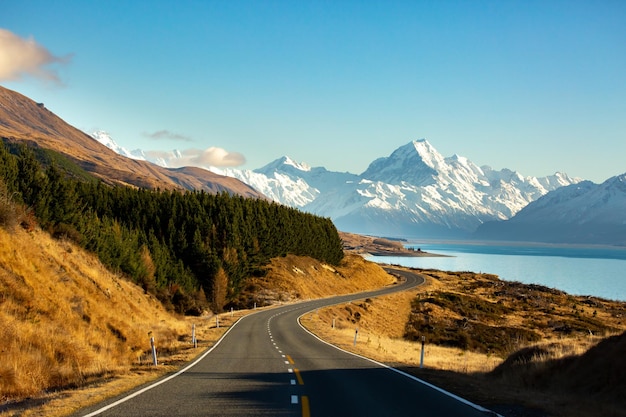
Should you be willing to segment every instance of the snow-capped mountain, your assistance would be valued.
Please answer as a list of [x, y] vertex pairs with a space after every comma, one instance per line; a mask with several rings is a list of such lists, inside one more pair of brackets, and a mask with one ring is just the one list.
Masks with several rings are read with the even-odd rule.
[[496, 171], [487, 166], [478, 167], [466, 158], [456, 155], [445, 159], [428, 141], [423, 139], [411, 142], [397, 149], [388, 157], [376, 159], [361, 175], [333, 172], [321, 167], [313, 168], [284, 157], [254, 171], [226, 170], [217, 172], [238, 178], [274, 200], [332, 219], [339, 229], [352, 232], [389, 235], [444, 237], [462, 237], [468, 235], [484, 222], [508, 219], [532, 201], [559, 187], [581, 181], [560, 173], [544, 178], [526, 177], [509, 170]]
[[610, 178], [601, 184], [585, 181], [555, 190], [531, 203], [509, 220], [502, 222], [492, 222], [482, 225], [476, 232], [476, 237], [484, 239], [538, 241], [545, 242], [592, 243], [626, 245], [626, 173]]
[[388, 157], [376, 159], [361, 176], [361, 180], [346, 187], [339, 194], [321, 196], [303, 209], [333, 218], [338, 227], [365, 233], [391, 233], [405, 236], [464, 237], [486, 221], [508, 219], [530, 202], [556, 188], [580, 181], [559, 173], [543, 178], [525, 177], [509, 170], [495, 171], [488, 167], [479, 167], [466, 158], [457, 155], [445, 158], [424, 139], [411, 142], [399, 148]]
[[376, 159], [361, 175], [328, 171], [322, 167], [311, 167], [304, 163], [298, 163], [287, 157], [282, 157], [257, 170], [221, 169], [211, 168], [211, 172], [236, 178], [277, 202], [332, 219], [340, 230], [367, 234], [433, 237], [467, 237], [485, 222], [509, 219], [528, 204], [551, 191], [581, 181], [561, 173], [542, 178], [528, 177], [507, 169], [496, 171], [487, 166], [479, 167], [466, 158], [456, 155], [445, 158], [425, 139], [412, 141], [394, 151], [390, 156]]
[[111, 137], [108, 132], [102, 130], [98, 130], [91, 133], [89, 135], [96, 140], [118, 154], [132, 159], [141, 160], [147, 160], [147, 159], [141, 150], [130, 151], [123, 147], [117, 144]]
[[354, 174], [333, 172], [321, 167], [312, 168], [303, 163], [298, 163], [287, 157], [282, 157], [261, 168], [252, 171], [248, 170], [224, 169], [225, 170], [211, 169], [217, 173], [234, 177], [246, 183], [273, 200], [292, 207], [305, 208], [319, 197], [349, 183], [360, 180], [359, 176]]

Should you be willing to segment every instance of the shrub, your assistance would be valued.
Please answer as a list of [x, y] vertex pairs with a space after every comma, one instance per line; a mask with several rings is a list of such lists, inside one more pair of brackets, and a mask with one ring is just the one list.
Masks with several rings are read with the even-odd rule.
[[8, 230], [11, 230], [15, 228], [19, 222], [19, 216], [17, 206], [13, 200], [13, 196], [8, 192], [4, 183], [0, 182], [0, 226]]

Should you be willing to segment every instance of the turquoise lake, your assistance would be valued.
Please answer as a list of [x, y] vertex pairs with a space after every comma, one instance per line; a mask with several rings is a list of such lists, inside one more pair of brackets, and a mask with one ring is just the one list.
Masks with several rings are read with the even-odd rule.
[[496, 274], [503, 280], [537, 284], [562, 290], [573, 295], [591, 295], [608, 299], [626, 301], [626, 248], [610, 247], [527, 244], [507, 243], [497, 244], [493, 243], [418, 241], [406, 241], [405, 246], [428, 252], [445, 255], [449, 257], [405, 257], [371, 256], [367, 258], [378, 263], [393, 264], [418, 268], [451, 271], [469, 271]]

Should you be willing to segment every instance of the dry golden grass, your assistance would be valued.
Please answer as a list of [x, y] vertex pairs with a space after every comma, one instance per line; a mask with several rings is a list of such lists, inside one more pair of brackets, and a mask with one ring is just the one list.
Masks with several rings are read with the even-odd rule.
[[[613, 379], [611, 365], [617, 358], [603, 358], [603, 349], [594, 356], [602, 358], [593, 362], [583, 358], [606, 341], [609, 336], [623, 332], [626, 328], [622, 318], [625, 311], [625, 303], [567, 295], [563, 293], [513, 284], [509, 287], [494, 284], [495, 277], [483, 274], [464, 273], [460, 274], [437, 271], [423, 271], [428, 274], [426, 285], [412, 291], [328, 307], [305, 315], [302, 319], [303, 325], [320, 337], [346, 350], [395, 366], [471, 400], [495, 408], [504, 415], [570, 416], [621, 415], [625, 410], [618, 397], [583, 395], [588, 377], [585, 365], [588, 361], [595, 379]], [[498, 298], [512, 310], [498, 320], [507, 325], [524, 326], [541, 334], [541, 341], [531, 345], [517, 342], [510, 342], [511, 356], [482, 353], [465, 349], [440, 346], [430, 343], [425, 343], [424, 368], [420, 368], [421, 342], [406, 340], [407, 325], [414, 308], [414, 300], [428, 298], [441, 291], [481, 297], [483, 301], [497, 302]], [[443, 308], [433, 308], [428, 312], [436, 323], [460, 319], [459, 313]], [[608, 330], [591, 332], [577, 330], [577, 323], [598, 326], [601, 322]], [[562, 389], [564, 381], [581, 388], [577, 391]], [[561, 322], [570, 323], [574, 330], [568, 333], [562, 331]], [[510, 299], [519, 298], [519, 306]], [[592, 387], [590, 394], [595, 394], [598, 389]], [[576, 357], [575, 366], [570, 363]], [[358, 332], [355, 345], [356, 328]]]
[[[18, 416], [23, 417], [31, 417], [44, 415], [50, 417], [61, 417], [69, 415], [85, 407], [95, 404], [154, 380], [168, 373], [174, 372], [194, 359], [215, 343], [228, 329], [235, 322], [250, 311], [237, 311], [232, 314], [226, 313], [219, 315], [219, 328], [215, 323], [215, 316], [195, 317], [184, 318], [184, 326], [189, 337], [185, 337], [166, 351], [158, 350], [158, 366], [154, 367], [147, 351], [141, 362], [120, 369], [119, 372], [112, 373], [106, 377], [96, 379], [91, 383], [72, 389], [66, 389], [44, 392], [31, 398], [15, 402], [8, 402], [5, 407], [0, 407], [0, 417]], [[196, 327], [197, 349], [191, 345], [191, 327], [194, 323]]]
[[325, 264], [311, 258], [289, 255], [271, 260], [266, 277], [249, 279], [242, 293], [240, 302], [244, 305], [250, 306], [255, 302], [259, 305], [268, 305], [277, 303], [312, 299], [375, 289], [394, 283], [395, 279], [388, 274], [378, 265], [364, 260], [362, 256], [348, 253], [344, 258], [339, 266], [335, 267]]
[[[154, 299], [137, 287], [103, 268], [96, 259], [68, 242], [54, 240], [40, 231], [0, 230], [0, 348], [3, 360], [0, 365], [0, 416], [64, 416], [179, 368], [215, 342], [245, 311], [220, 314], [220, 328], [215, 328], [215, 316], [188, 318], [172, 316]], [[527, 380], [542, 380], [542, 372], [554, 372], [557, 360], [586, 352], [610, 333], [596, 332], [592, 335], [550, 333], [551, 314], [575, 328], [575, 319], [594, 326], [601, 322], [617, 331], [625, 329], [621, 319], [625, 304], [559, 294], [535, 294], [529, 288], [512, 286], [503, 289], [492, 276], [479, 274], [453, 274], [437, 271], [424, 271], [428, 276], [426, 285], [414, 290], [322, 309], [303, 317], [303, 324], [320, 336], [345, 349], [384, 362], [393, 364], [465, 397], [486, 405], [497, 403], [516, 404], [548, 410], [555, 416], [560, 408], [575, 416], [593, 415], [567, 405], [573, 401], [564, 394], [520, 389]], [[421, 343], [405, 340], [408, 318], [415, 313], [415, 298], [425, 299], [441, 292], [476, 295], [486, 302], [512, 303], [518, 297], [522, 305], [511, 304], [506, 319], [510, 325], [531, 326], [542, 332], [543, 342], [530, 349], [535, 354], [521, 357], [522, 368], [502, 357], [426, 343], [424, 369], [419, 368]], [[332, 267], [307, 258], [288, 256], [273, 260], [265, 277], [252, 279], [243, 295], [261, 306], [368, 290], [391, 284], [396, 281], [378, 265], [364, 260], [361, 256], [348, 254], [340, 266]], [[436, 320], [460, 319], [460, 313], [432, 304], [427, 312]], [[159, 367], [152, 367], [148, 331], [155, 336], [159, 354]], [[192, 348], [190, 341], [191, 323], [196, 325], [199, 349]], [[511, 345], [512, 351], [526, 345]], [[356, 327], [358, 331], [356, 346], [354, 340]], [[621, 415], [619, 410], [606, 415]]]
[[[179, 318], [165, 311], [159, 302], [136, 286], [104, 268], [97, 259], [69, 242], [56, 240], [40, 230], [27, 232], [19, 228], [0, 229], [0, 349], [3, 359], [0, 364], [0, 416], [63, 416], [149, 381], [178, 368], [215, 343], [233, 322], [249, 311], [245, 310], [220, 314], [220, 328], [215, 327], [215, 316]], [[376, 288], [395, 281], [378, 266], [365, 261], [359, 256], [348, 256], [340, 266], [335, 268], [307, 258], [288, 256], [273, 261], [267, 277], [256, 282], [269, 305], [273, 300], [266, 294], [274, 294], [280, 299], [307, 299]], [[159, 366], [152, 366], [149, 332], [156, 338]], [[190, 344], [192, 323], [196, 325], [198, 349], [194, 349]]]
[[[332, 306], [307, 315], [302, 318], [302, 324], [318, 336], [346, 350], [386, 363], [400, 363], [412, 366], [420, 366], [421, 343], [408, 341], [403, 338], [411, 308], [411, 302], [418, 294], [431, 291], [440, 285], [435, 281], [428, 279], [425, 285], [416, 290], [393, 294], [373, 299], [364, 300], [342, 305]], [[425, 366], [461, 372], [489, 371], [502, 362], [500, 358], [470, 352], [459, 349], [442, 347], [426, 343], [425, 350]], [[358, 328], [357, 343], [354, 345], [354, 336]]]
[[185, 321], [166, 312], [157, 300], [146, 295], [139, 288], [107, 270], [93, 257], [68, 242], [54, 240], [41, 231], [26, 232], [18, 228], [8, 232], [0, 227], [0, 350], [2, 354], [0, 365], [0, 401], [16, 401], [41, 394], [45, 391], [84, 386], [90, 382], [127, 372], [130, 367], [150, 363], [150, 333], [154, 336], [158, 349], [163, 353], [176, 349], [182, 334], [189, 333], [188, 325]]

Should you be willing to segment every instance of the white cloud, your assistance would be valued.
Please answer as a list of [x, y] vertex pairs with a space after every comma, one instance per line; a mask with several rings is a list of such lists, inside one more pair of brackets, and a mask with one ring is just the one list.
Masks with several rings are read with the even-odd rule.
[[0, 81], [17, 80], [21, 79], [24, 75], [28, 75], [58, 84], [62, 84], [58, 75], [54, 69], [48, 67], [53, 64], [64, 64], [70, 61], [70, 56], [62, 57], [58, 57], [51, 54], [46, 48], [36, 43], [33, 38], [24, 39], [5, 29], [0, 29]]
[[162, 151], [149, 151], [145, 152], [148, 160], [156, 161], [162, 165], [173, 168], [188, 166], [193, 166], [207, 169], [210, 167], [234, 167], [242, 165], [246, 162], [245, 158], [242, 154], [235, 152], [229, 152], [222, 148], [214, 147], [210, 147], [204, 150], [194, 149], [189, 149], [181, 151], [166, 152]]
[[190, 142], [193, 140], [190, 137], [180, 134], [172, 132], [168, 130], [162, 130], [151, 133], [143, 133], [143, 135], [149, 138], [159, 140], [164, 140], [166, 139], [179, 141]]

